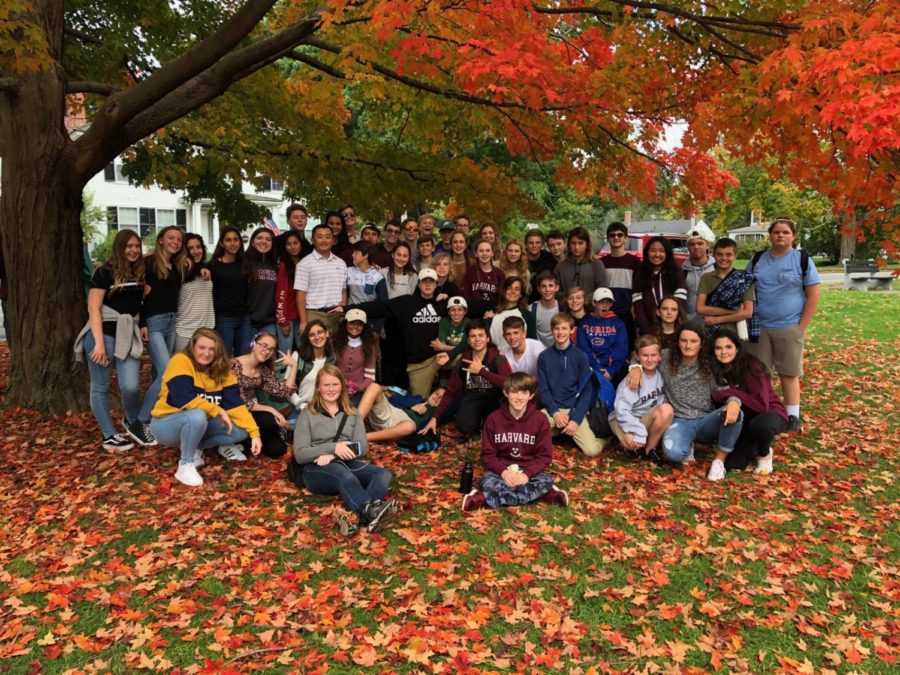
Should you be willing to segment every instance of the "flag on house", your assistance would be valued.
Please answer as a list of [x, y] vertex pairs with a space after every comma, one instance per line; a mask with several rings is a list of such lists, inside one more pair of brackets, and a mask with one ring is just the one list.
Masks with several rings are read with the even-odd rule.
[[281, 232], [276, 223], [270, 218], [267, 217], [263, 219], [263, 226], [269, 229], [273, 232], [275, 236], [280, 236]]

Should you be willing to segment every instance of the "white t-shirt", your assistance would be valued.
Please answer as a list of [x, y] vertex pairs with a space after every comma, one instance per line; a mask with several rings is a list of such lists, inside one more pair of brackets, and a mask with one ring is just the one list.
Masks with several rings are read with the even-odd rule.
[[528, 338], [525, 341], [526, 345], [525, 350], [522, 355], [517, 358], [512, 352], [512, 348], [508, 347], [500, 352], [507, 360], [513, 372], [524, 372], [536, 376], [538, 357], [546, 348], [540, 341]]
[[551, 323], [552, 317], [560, 311], [558, 303], [552, 309], [546, 309], [541, 305], [540, 300], [532, 304], [532, 311], [535, 317], [535, 326], [538, 339], [541, 343], [548, 347], [554, 345], [554, 340], [550, 323]]

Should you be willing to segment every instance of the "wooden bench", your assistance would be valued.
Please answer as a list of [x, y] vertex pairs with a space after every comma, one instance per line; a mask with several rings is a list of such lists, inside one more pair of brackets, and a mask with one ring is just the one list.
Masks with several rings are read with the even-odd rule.
[[866, 261], [844, 259], [843, 263], [844, 269], [844, 289], [865, 291], [879, 289], [890, 290], [895, 279], [894, 273], [887, 271], [880, 271], [874, 260], [870, 259]]

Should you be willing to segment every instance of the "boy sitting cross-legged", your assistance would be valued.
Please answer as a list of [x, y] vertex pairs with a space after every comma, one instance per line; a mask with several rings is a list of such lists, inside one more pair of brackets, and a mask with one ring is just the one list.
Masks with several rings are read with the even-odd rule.
[[553, 486], [554, 479], [546, 470], [552, 459], [552, 448], [549, 421], [531, 402], [537, 390], [537, 382], [535, 376], [519, 372], [506, 377], [503, 388], [507, 403], [489, 415], [483, 427], [481, 459], [486, 469], [481, 485], [481, 491], [474, 490], [463, 498], [462, 509], [466, 511], [487, 507], [494, 508], [524, 504], [539, 500], [566, 506], [569, 502], [567, 493]]
[[658, 338], [653, 335], [644, 335], [638, 338], [636, 345], [637, 355], [642, 374], [640, 387], [636, 392], [629, 387], [626, 379], [617, 388], [614, 410], [609, 416], [610, 427], [625, 449], [634, 456], [642, 449], [650, 458], [660, 464], [661, 460], [657, 447], [664, 433], [673, 420], [673, 408], [666, 401], [662, 376], [658, 371], [660, 360], [660, 350]]

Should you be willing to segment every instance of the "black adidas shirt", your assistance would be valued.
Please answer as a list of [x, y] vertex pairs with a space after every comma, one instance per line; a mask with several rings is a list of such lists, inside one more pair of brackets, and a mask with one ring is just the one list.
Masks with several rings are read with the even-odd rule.
[[420, 363], [437, 354], [431, 346], [431, 342], [437, 338], [440, 319], [446, 315], [446, 301], [439, 302], [422, 298], [418, 289], [411, 295], [403, 295], [387, 301], [372, 301], [346, 308], [357, 308], [363, 310], [369, 320], [394, 316], [400, 324], [403, 334], [408, 363]]

